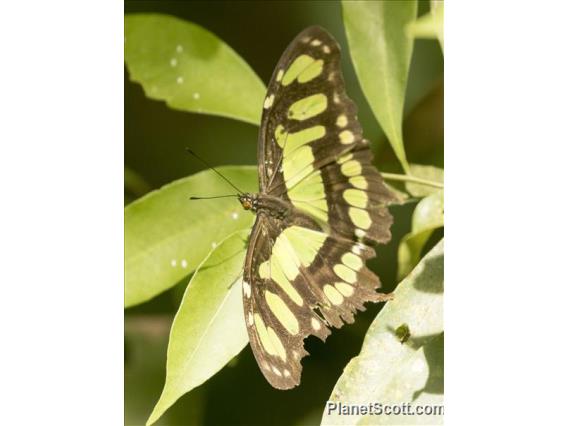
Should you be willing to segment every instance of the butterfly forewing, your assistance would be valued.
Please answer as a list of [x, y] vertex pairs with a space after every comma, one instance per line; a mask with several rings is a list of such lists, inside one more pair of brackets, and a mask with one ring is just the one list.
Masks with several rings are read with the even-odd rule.
[[385, 205], [393, 199], [372, 163], [372, 156], [356, 116], [356, 107], [346, 94], [340, 68], [340, 53], [338, 44], [326, 31], [318, 27], [311, 27], [301, 33], [285, 51], [274, 72], [265, 99], [258, 146], [260, 196], [275, 197], [288, 205], [287, 215], [279, 217], [259, 212], [252, 232], [247, 255], [243, 288], [245, 315], [251, 346], [263, 374], [275, 388], [288, 389], [300, 383], [301, 359], [306, 353], [302, 344], [306, 336], [315, 335], [324, 340], [330, 332], [328, 326], [340, 327], [346, 322], [353, 322], [356, 310], [364, 310], [364, 302], [381, 300], [379, 279], [365, 265], [365, 260], [376, 255], [375, 251], [365, 243], [389, 241], [392, 220]]
[[[351, 148], [347, 146], [329, 143], [330, 139], [339, 135], [339, 130], [350, 131], [355, 135], [361, 135], [360, 125], [355, 118], [357, 108], [346, 96], [340, 68], [340, 49], [335, 40], [324, 30], [318, 27], [310, 27], [298, 35], [283, 54], [272, 76], [265, 100], [259, 136], [258, 153], [261, 191], [281, 195], [286, 192], [285, 178], [298, 182], [309, 167], [294, 167], [296, 163], [292, 160], [285, 170], [282, 153], [293, 159], [299, 159], [313, 157], [316, 163], [322, 164], [331, 160], [340, 153]], [[343, 127], [337, 127], [338, 118]], [[349, 137], [346, 132], [343, 137]]]

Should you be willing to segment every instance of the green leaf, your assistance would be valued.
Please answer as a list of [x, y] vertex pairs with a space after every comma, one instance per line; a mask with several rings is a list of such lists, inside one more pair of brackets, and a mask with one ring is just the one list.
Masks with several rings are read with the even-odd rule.
[[[416, 164], [410, 164], [410, 174], [413, 176], [435, 182], [443, 185], [444, 181], [444, 170], [433, 166], [420, 165]], [[424, 197], [434, 193], [442, 191], [442, 189], [420, 184], [410, 182], [406, 182], [405, 185], [408, 192], [415, 197]]]
[[444, 6], [443, 1], [432, 0], [431, 5], [430, 12], [423, 15], [409, 24], [406, 29], [409, 36], [416, 38], [438, 39], [440, 43], [443, 53], [444, 43], [443, 25], [444, 15]]
[[233, 234], [218, 245], [198, 268], [187, 288], [171, 329], [168, 347], [166, 380], [162, 394], [147, 422], [148, 426], [153, 423], [179, 398], [204, 382], [217, 372], [244, 348], [249, 341], [243, 314], [241, 279], [249, 231], [241, 231]]
[[436, 34], [441, 46], [442, 52], [444, 51], [444, 4], [443, 0], [431, 0], [430, 3], [431, 8], [430, 13], [433, 17]]
[[[125, 208], [125, 306], [129, 307], [146, 301], [173, 286], [192, 272], [216, 244], [234, 231], [251, 228], [254, 218], [252, 213], [244, 211], [236, 199], [229, 198], [210, 200], [189, 200], [190, 195], [211, 196], [235, 193], [233, 189], [212, 171], [208, 170], [174, 182], [132, 203]], [[218, 169], [243, 191], [256, 192], [258, 187], [256, 167], [246, 166], [227, 166]]]
[[343, 8], [343, 18], [351, 56], [362, 89], [377, 119], [388, 138], [393, 149], [406, 173], [409, 169], [404, 148], [402, 133], [402, 122], [405, 93], [413, 46], [413, 39], [406, 34], [404, 27], [415, 20], [417, 11], [417, 1], [350, 1], [344, 0], [342, 4]]
[[132, 80], [141, 84], [147, 97], [158, 100], [163, 100], [172, 108], [186, 111], [218, 115], [256, 124], [260, 122], [263, 101], [266, 91], [264, 84], [245, 61], [233, 50], [215, 35], [195, 24], [171, 16], [158, 14], [132, 14], [125, 17], [125, 60]]
[[[388, 302], [375, 319], [367, 332], [361, 353], [350, 361], [336, 385], [329, 399], [331, 403], [356, 404], [361, 405], [379, 402], [383, 404], [442, 404], [443, 388], [443, 241], [440, 241], [422, 260], [406, 279], [399, 284], [394, 293], [394, 300]], [[337, 410], [329, 412], [331, 407], [328, 403], [323, 415], [322, 425], [438, 424], [441, 418], [433, 416], [401, 415], [337, 415]], [[406, 326], [409, 336], [403, 343], [395, 330]]]
[[439, 191], [422, 199], [417, 205], [413, 213], [412, 219], [411, 232], [404, 236], [401, 240], [398, 250], [398, 278], [401, 279], [407, 275], [415, 266], [419, 262], [422, 250], [435, 229], [444, 226], [443, 191]]

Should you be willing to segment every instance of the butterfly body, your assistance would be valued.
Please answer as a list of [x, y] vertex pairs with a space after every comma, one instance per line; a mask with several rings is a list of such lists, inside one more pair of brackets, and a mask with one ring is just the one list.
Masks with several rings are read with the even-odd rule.
[[284, 219], [288, 215], [290, 214], [293, 208], [290, 204], [279, 198], [260, 193], [253, 194], [249, 193], [246, 193], [239, 196], [239, 200], [245, 210], [250, 210], [257, 214], [264, 214], [280, 220]]
[[329, 327], [338, 327], [354, 321], [354, 312], [364, 309], [364, 303], [385, 300], [385, 296], [375, 291], [381, 286], [378, 277], [365, 266], [365, 261], [376, 254], [370, 244], [387, 242], [390, 238], [391, 217], [386, 206], [394, 198], [372, 163], [372, 155], [357, 118], [355, 105], [346, 95], [339, 62], [340, 52], [339, 45], [328, 32], [318, 27], [311, 27], [300, 33], [283, 54], [269, 83], [262, 116], [258, 147], [260, 192], [256, 194], [240, 194], [239, 200], [244, 208], [257, 214], [250, 237], [243, 277], [243, 302], [250, 343], [260, 369], [271, 385], [279, 389], [288, 389], [299, 384], [301, 375], [301, 358], [307, 354], [303, 345], [304, 338], [313, 334], [323, 340], [331, 333]]

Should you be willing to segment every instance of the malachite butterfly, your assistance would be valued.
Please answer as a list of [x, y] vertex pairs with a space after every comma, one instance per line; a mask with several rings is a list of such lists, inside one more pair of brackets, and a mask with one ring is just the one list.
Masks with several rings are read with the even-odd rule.
[[373, 165], [369, 142], [363, 138], [355, 104], [347, 97], [340, 67], [340, 47], [331, 35], [321, 27], [310, 27], [297, 36], [283, 54], [272, 76], [264, 102], [258, 145], [259, 194], [239, 194], [242, 207], [257, 214], [249, 241], [242, 284], [245, 320], [252, 349], [261, 371], [272, 386], [279, 389], [289, 389], [299, 384], [302, 370], [301, 360], [307, 353], [304, 348], [304, 339], [311, 334], [323, 340], [331, 333], [329, 327], [340, 327], [345, 323], [353, 323], [356, 310], [364, 310], [364, 303], [388, 300], [388, 296], [375, 291], [381, 286], [378, 277], [365, 266], [365, 262], [376, 255], [371, 244], [389, 242], [392, 219], [386, 206], [395, 199]]

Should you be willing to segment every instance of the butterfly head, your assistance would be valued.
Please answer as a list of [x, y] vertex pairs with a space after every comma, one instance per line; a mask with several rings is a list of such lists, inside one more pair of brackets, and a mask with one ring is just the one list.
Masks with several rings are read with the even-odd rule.
[[243, 193], [238, 196], [240, 202], [242, 206], [245, 210], [251, 210], [256, 211], [258, 202], [258, 199], [256, 194], [247, 193]]

